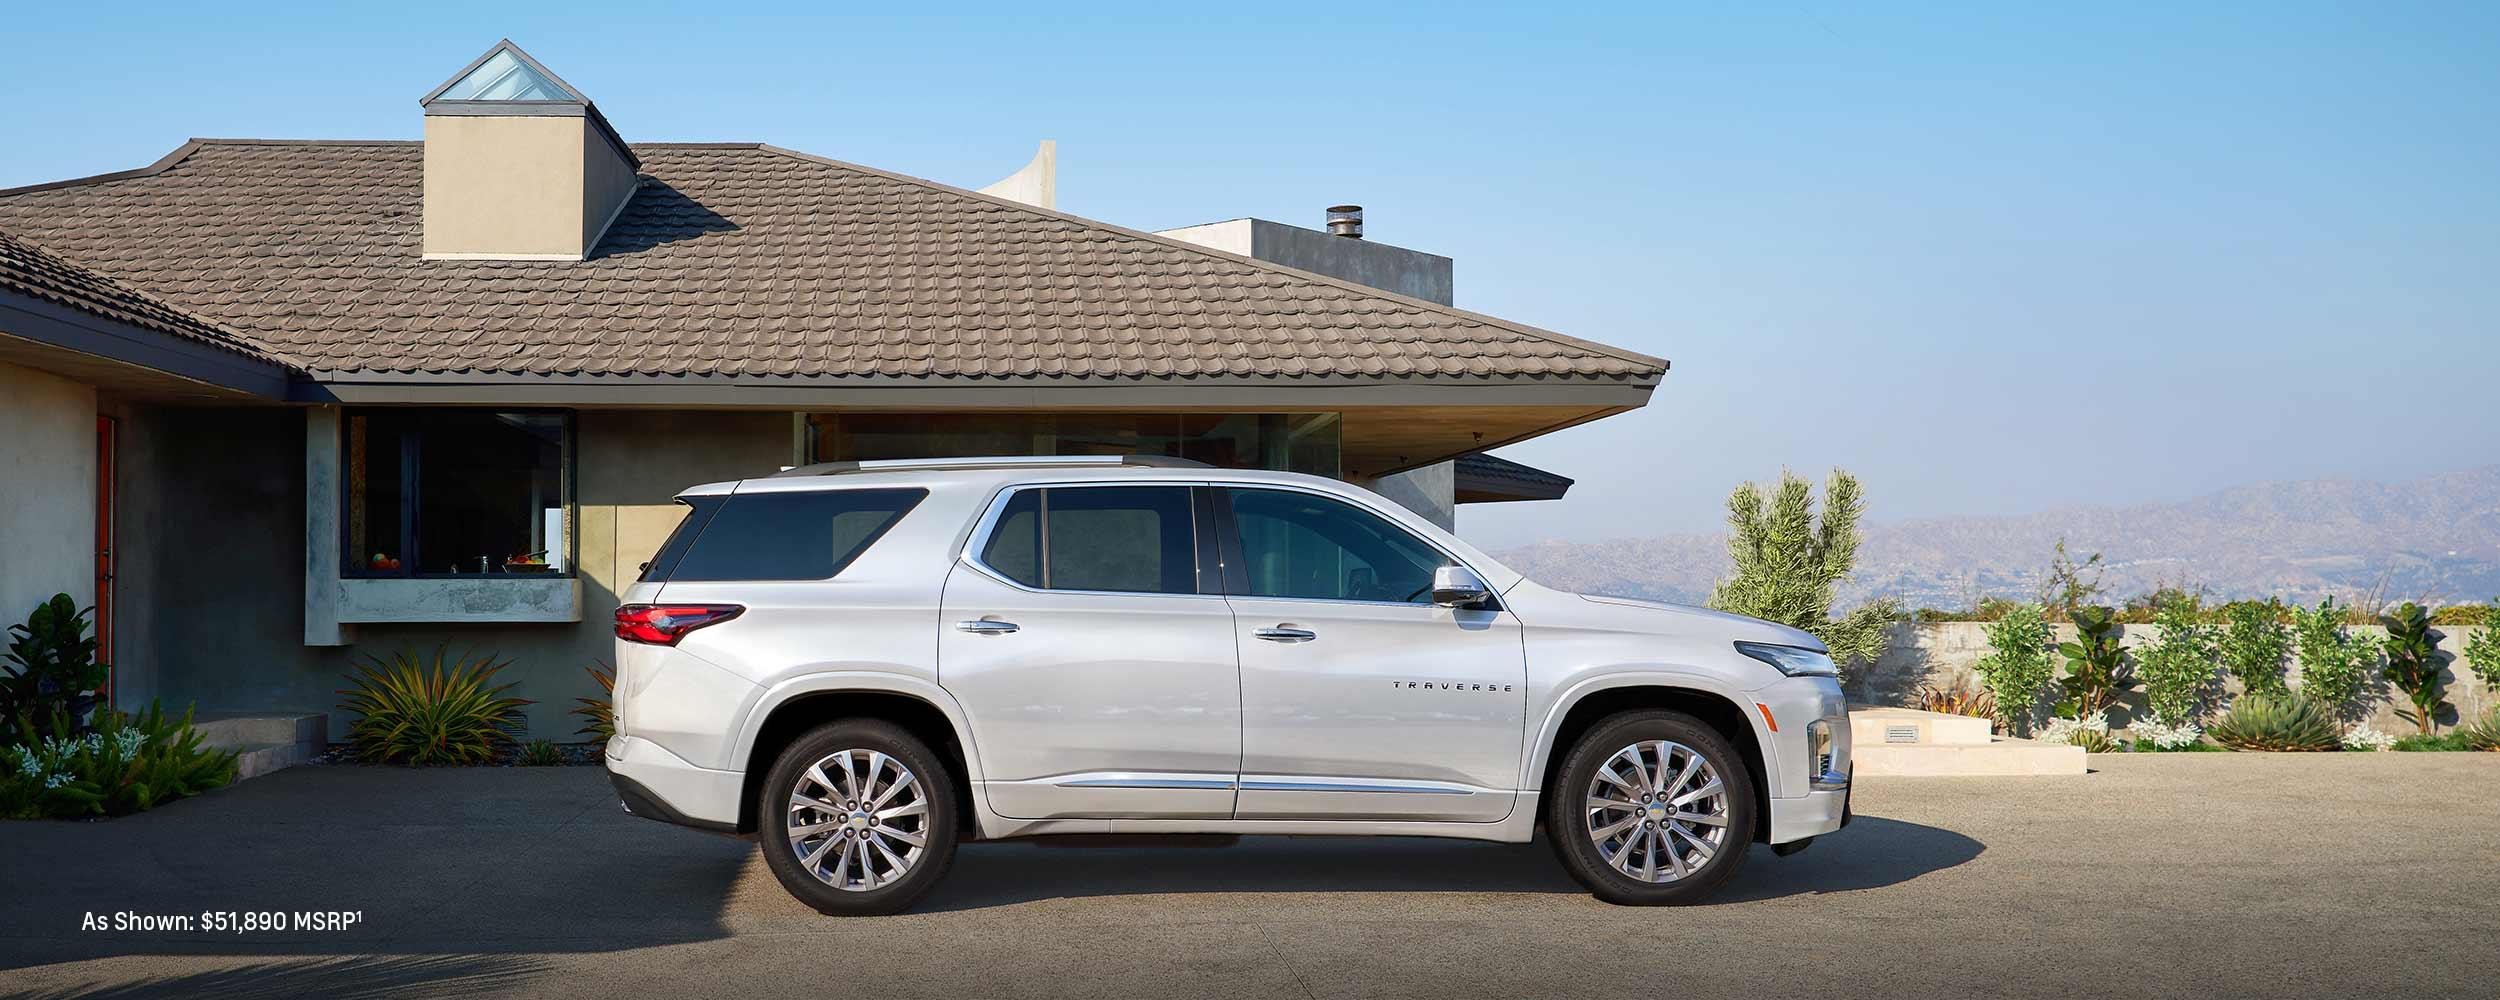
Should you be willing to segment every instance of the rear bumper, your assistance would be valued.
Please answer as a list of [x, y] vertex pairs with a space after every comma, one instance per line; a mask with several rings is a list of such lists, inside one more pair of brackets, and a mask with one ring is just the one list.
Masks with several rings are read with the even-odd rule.
[[627, 811], [634, 815], [713, 832], [736, 834], [744, 775], [695, 767], [653, 742], [629, 736], [616, 736], [607, 745], [605, 762], [613, 784]]

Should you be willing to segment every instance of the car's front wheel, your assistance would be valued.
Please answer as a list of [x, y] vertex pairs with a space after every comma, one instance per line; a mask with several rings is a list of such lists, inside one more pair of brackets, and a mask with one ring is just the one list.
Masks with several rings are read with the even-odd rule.
[[1567, 870], [1601, 900], [1626, 905], [1673, 905], [1702, 901], [1728, 880], [1744, 860], [1758, 821], [1747, 762], [1715, 729], [1686, 714], [1643, 709], [1616, 714], [1594, 725], [1569, 751], [1546, 798], [1547, 833]]
[[787, 890], [811, 907], [830, 915], [874, 915], [900, 912], [931, 888], [951, 862], [959, 838], [954, 779], [937, 753], [902, 728], [880, 720], [852, 719], [832, 722], [805, 734], [781, 752], [760, 790], [758, 836], [769, 868]]

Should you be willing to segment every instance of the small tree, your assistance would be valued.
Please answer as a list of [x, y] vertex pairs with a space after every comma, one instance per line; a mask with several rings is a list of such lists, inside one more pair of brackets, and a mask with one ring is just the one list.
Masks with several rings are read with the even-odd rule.
[[2378, 617], [2389, 633], [2385, 642], [2385, 676], [2411, 702], [2411, 710], [2399, 709], [2397, 715], [2415, 723], [2423, 736], [2434, 733], [2438, 711], [2450, 707], [2445, 699], [2444, 658], [2436, 646], [2439, 635], [2430, 624], [2430, 611], [2409, 600]]
[[2076, 563], [2067, 551], [2065, 539], [2061, 537], [2055, 545], [2052, 563], [2041, 591], [2040, 602], [2056, 617], [2061, 616], [2071, 621], [2078, 610], [2088, 606], [2104, 593], [2101, 553], [2093, 553], [2081, 563]]
[[2325, 705], [2346, 721], [2358, 716], [2363, 694], [2370, 688], [2378, 651], [2375, 643], [2354, 635], [2346, 628], [2347, 609], [2338, 607], [2330, 596], [2311, 609], [2293, 608], [2294, 638], [2300, 665], [2301, 693]]
[[2067, 674], [2060, 682], [2064, 695], [2054, 708], [2060, 718], [2079, 720], [2102, 716], [2135, 682], [2120, 642], [2124, 627], [2117, 622], [2115, 610], [2106, 606], [2083, 606], [2068, 610], [2077, 631], [2077, 640], [2057, 646], [2067, 661]]
[[2154, 642], [2136, 650], [2138, 672], [2146, 684], [2148, 713], [2164, 726], [2178, 726], [2194, 722], [2202, 713], [2203, 703], [2219, 672], [2216, 629], [2202, 621], [2199, 601], [2191, 595], [2171, 596], [2154, 607], [2153, 622], [2162, 632]]
[[2029, 733], [2041, 692], [2056, 670], [2051, 654], [2053, 635], [2039, 604], [2021, 604], [2008, 609], [2004, 615], [1984, 628], [1991, 651], [1975, 663], [1973, 669], [1991, 689], [1999, 717], [2008, 732], [2019, 737]]
[[2282, 620], [2284, 609], [2279, 600], [2270, 597], [2265, 602], [2245, 601], [2235, 602], [2225, 607], [2227, 625], [2220, 645], [2229, 671], [2242, 682], [2244, 693], [2279, 696], [2289, 692], [2283, 676], [2284, 660], [2291, 647], [2291, 636]]
[[69, 737], [84, 734], [99, 701], [94, 692], [105, 682], [110, 668], [95, 659], [99, 641], [88, 633], [88, 614], [65, 592], [35, 607], [24, 624], [10, 626], [5, 676], [0, 678], [0, 743], [35, 739], [37, 728], [46, 725], [57, 712], [70, 721]]
[[2479, 678], [2487, 696], [2500, 693], [2500, 598], [2495, 598], [2475, 634], [2466, 641], [2463, 652], [2470, 669]]
[[1742, 484], [1729, 497], [1730, 550], [1734, 573], [1716, 587], [1709, 601], [1711, 607], [1795, 627], [1813, 634], [1827, 645], [1836, 664], [1871, 663], [1883, 655], [1897, 608], [1892, 599], [1878, 600], [1836, 620], [1831, 615], [1834, 586], [1851, 572], [1860, 539], [1857, 525], [1864, 507], [1857, 480], [1835, 468], [1824, 490], [1824, 508], [1818, 524], [1810, 483], [1784, 471], [1778, 489], [1768, 499], [1755, 483]]

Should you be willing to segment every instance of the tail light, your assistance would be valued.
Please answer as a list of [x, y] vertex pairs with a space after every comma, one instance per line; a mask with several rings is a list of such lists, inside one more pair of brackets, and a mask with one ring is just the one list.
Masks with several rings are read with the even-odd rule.
[[615, 613], [615, 633], [618, 638], [645, 644], [672, 646], [691, 631], [735, 618], [745, 610], [741, 605], [629, 604], [618, 607]]

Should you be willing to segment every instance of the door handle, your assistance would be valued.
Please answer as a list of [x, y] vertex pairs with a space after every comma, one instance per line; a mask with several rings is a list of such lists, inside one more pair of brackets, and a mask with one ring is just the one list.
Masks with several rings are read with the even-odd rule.
[[1316, 640], [1316, 633], [1311, 630], [1293, 627], [1280, 627], [1257, 628], [1253, 634], [1260, 639], [1279, 642], [1298, 642]]
[[960, 620], [955, 627], [960, 631], [977, 634], [1007, 634], [1019, 631], [1019, 626], [1015, 623], [990, 619]]

